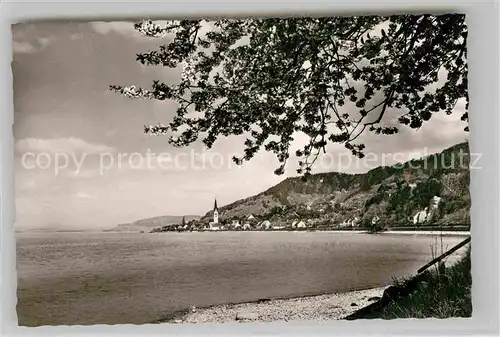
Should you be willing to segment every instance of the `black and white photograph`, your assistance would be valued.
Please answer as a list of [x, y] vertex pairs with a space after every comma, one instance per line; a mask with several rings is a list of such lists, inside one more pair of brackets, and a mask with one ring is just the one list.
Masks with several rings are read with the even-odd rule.
[[338, 320], [472, 317], [470, 172], [481, 169], [481, 154], [469, 151], [467, 20], [465, 14], [400, 14], [387, 16], [240, 17], [115, 20], [45, 21], [21, 22], [12, 25], [12, 67], [14, 111], [15, 221], [18, 325], [28, 327], [70, 325], [249, 323]]

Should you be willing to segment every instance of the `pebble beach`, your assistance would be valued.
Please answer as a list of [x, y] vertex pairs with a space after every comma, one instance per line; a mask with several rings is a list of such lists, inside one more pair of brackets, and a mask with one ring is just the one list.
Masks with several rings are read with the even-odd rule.
[[242, 322], [264, 322], [281, 321], [304, 320], [313, 320], [318, 321], [342, 319], [360, 309], [378, 300], [382, 297], [384, 290], [388, 287], [381, 287], [364, 290], [353, 291], [345, 293], [339, 293], [284, 299], [263, 300], [256, 302], [212, 306], [207, 308], [192, 308], [181, 313], [178, 313], [163, 321], [170, 323], [219, 323]]

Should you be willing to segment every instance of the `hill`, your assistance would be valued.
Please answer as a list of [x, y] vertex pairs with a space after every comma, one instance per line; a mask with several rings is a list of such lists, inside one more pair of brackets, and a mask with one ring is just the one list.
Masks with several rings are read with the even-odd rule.
[[[105, 231], [139, 231], [141, 230], [148, 231], [154, 228], [168, 226], [180, 223], [182, 220], [183, 216], [177, 216], [167, 215], [165, 216], [161, 216], [149, 218], [138, 220], [132, 223], [120, 224], [113, 228]], [[201, 216], [193, 215], [186, 215], [185, 218], [186, 221], [199, 220]]]
[[[315, 227], [330, 227], [335, 224], [347, 225], [354, 221], [359, 225], [366, 225], [378, 223], [385, 227], [406, 226], [412, 224], [415, 218], [420, 223], [443, 225], [470, 224], [469, 209], [470, 204], [469, 193], [469, 152], [468, 143], [460, 143], [434, 155], [396, 165], [375, 168], [364, 174], [350, 174], [334, 172], [315, 174], [305, 180], [301, 177], [288, 178], [280, 183], [257, 195], [240, 200], [219, 208], [220, 218], [224, 223], [234, 219], [246, 219], [251, 213], [256, 219], [269, 220], [274, 224], [288, 225], [295, 220], [304, 220]], [[200, 220], [206, 222], [213, 216], [211, 210]]]

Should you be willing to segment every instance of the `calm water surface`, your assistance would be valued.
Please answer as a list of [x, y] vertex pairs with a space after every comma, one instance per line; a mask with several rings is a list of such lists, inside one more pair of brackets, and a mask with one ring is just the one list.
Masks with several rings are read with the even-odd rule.
[[[431, 247], [436, 244], [436, 237], [424, 235], [395, 235], [345, 234], [325, 232], [224, 232], [220, 233], [164, 233], [150, 234], [128, 233], [17, 233], [18, 309], [19, 325], [100, 324], [146, 323], [159, 318], [170, 312], [192, 306], [202, 306], [267, 298], [348, 291], [390, 284], [393, 278], [411, 275], [432, 258]], [[444, 237], [444, 246], [450, 248], [465, 238], [459, 236]]]

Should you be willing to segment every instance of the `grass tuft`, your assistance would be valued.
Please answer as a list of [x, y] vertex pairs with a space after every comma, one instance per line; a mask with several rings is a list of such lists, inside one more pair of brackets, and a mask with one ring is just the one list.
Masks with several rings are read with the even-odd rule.
[[[387, 319], [400, 318], [440, 318], [463, 317], [471, 317], [472, 313], [471, 287], [472, 283], [470, 248], [469, 248], [466, 255], [457, 264], [445, 269], [442, 274], [436, 269], [427, 272], [422, 279], [422, 280], [408, 296], [400, 297], [393, 301], [380, 312], [379, 318]], [[396, 286], [404, 286], [407, 281], [397, 281]]]

